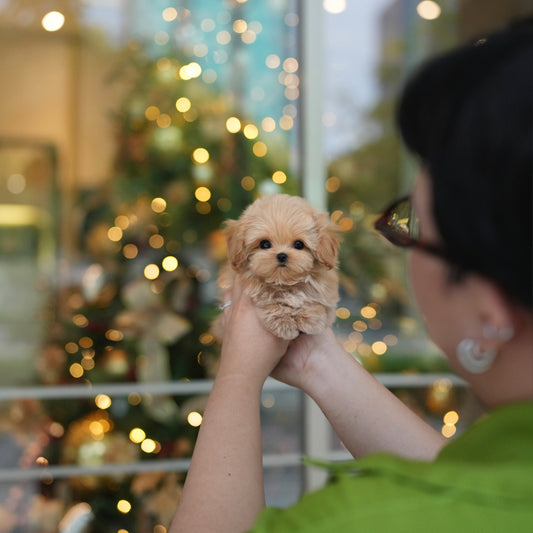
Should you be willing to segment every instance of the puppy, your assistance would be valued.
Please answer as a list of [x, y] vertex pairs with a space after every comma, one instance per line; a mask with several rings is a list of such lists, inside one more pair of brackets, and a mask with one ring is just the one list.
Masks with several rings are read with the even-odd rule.
[[[285, 194], [278, 194], [258, 199], [245, 210], [239, 219], [226, 221], [225, 233], [227, 242], [228, 262], [221, 270], [218, 282], [223, 291], [231, 288], [236, 275], [241, 282], [244, 290], [256, 305], [260, 319], [266, 328], [276, 336], [288, 340], [296, 338], [300, 333], [315, 334], [334, 322], [336, 304], [339, 298], [337, 263], [339, 236], [338, 226], [331, 222], [327, 213], [315, 209], [302, 198]], [[220, 341], [223, 336], [221, 315], [213, 323], [212, 333]]]

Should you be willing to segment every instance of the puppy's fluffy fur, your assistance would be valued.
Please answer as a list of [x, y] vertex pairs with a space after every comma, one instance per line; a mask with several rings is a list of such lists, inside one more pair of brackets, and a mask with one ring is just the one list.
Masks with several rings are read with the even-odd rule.
[[[231, 288], [235, 275], [239, 278], [245, 291], [257, 307], [259, 315], [266, 329], [278, 337], [289, 340], [297, 337], [300, 333], [317, 334], [334, 321], [338, 292], [337, 254], [339, 242], [338, 226], [331, 222], [327, 213], [315, 209], [301, 197], [278, 194], [258, 199], [245, 210], [239, 219], [227, 221], [225, 232], [227, 242], [228, 262], [222, 269], [219, 278], [219, 286], [223, 289]], [[220, 340], [223, 334], [221, 317], [217, 317], [211, 331]]]

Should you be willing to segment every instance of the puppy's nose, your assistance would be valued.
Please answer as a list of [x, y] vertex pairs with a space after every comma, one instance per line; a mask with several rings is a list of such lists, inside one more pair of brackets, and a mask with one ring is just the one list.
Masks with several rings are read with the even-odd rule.
[[286, 264], [288, 260], [288, 255], [285, 253], [282, 252], [278, 253], [276, 257], [278, 262], [282, 265], [284, 265]]

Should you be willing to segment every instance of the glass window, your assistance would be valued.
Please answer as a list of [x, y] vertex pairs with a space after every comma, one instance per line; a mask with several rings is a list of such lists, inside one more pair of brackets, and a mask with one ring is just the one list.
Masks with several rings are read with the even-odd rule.
[[[219, 349], [208, 328], [218, 312], [217, 270], [225, 257], [223, 220], [237, 217], [258, 194], [301, 191], [298, 178], [299, 18], [296, 1], [250, 2], [87, 1], [47, 3], [10, 0], [0, 3], [2, 94], [0, 144], [0, 233], [3, 309], [1, 315], [0, 390], [0, 509], [5, 531], [57, 531], [87, 523], [90, 532], [165, 531], [174, 512], [218, 362]], [[271, 382], [263, 396], [267, 496], [273, 504], [286, 505], [298, 497], [302, 488], [300, 393]]]
[[[394, 104], [405, 76], [426, 57], [515, 16], [512, 7], [480, 9], [486, 2], [387, 0], [368, 2], [329, 0], [317, 3], [289, 0], [206, 0], [170, 2], [159, 0], [59, 0], [53, 4], [23, 0], [0, 0], [0, 295], [0, 504], [1, 530], [12, 533], [79, 531], [106, 533], [165, 533], [176, 507], [218, 361], [219, 348], [208, 328], [218, 312], [217, 272], [226, 254], [222, 222], [235, 217], [261, 193], [322, 194], [333, 219], [342, 228], [341, 296], [335, 329], [345, 348], [405, 402], [451, 439], [477, 416], [480, 408], [428, 341], [407, 288], [403, 253], [387, 246], [370, 228], [377, 213], [395, 197], [409, 190], [416, 167], [401, 148], [394, 125]], [[263, 447], [268, 505], [287, 506], [314, 484], [301, 466], [301, 456], [312, 451], [327, 459], [345, 458], [346, 452], [325, 421], [318, 419], [298, 390], [268, 380], [262, 395]], [[323, 181], [302, 171], [324, 154]], [[301, 104], [317, 88], [316, 109]]]
[[[395, 122], [395, 105], [406, 77], [427, 58], [440, 53], [462, 41], [481, 38], [487, 32], [528, 11], [523, 7], [506, 7], [493, 2], [494, 12], [481, 2], [441, 1], [401, 1], [349, 2], [333, 0], [324, 2], [325, 59], [323, 127], [324, 147], [328, 167], [326, 183], [328, 208], [345, 233], [341, 252], [342, 298], [338, 312], [337, 333], [345, 348], [413, 409], [447, 437], [452, 438], [476, 419], [483, 410], [461, 381], [451, 374], [447, 363], [427, 337], [422, 321], [415, 308], [407, 279], [405, 252], [388, 244], [373, 231], [373, 222], [385, 207], [410, 191], [418, 168], [402, 147]], [[336, 449], [342, 451], [342, 444], [337, 442]]]

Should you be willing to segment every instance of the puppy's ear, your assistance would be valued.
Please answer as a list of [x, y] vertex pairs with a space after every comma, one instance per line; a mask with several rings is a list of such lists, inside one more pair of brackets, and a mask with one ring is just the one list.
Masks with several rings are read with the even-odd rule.
[[229, 262], [236, 271], [241, 270], [246, 260], [245, 246], [244, 229], [244, 225], [237, 220], [228, 220], [225, 224], [225, 233], [227, 245], [227, 254]]
[[329, 269], [331, 269], [335, 267], [337, 263], [338, 251], [340, 240], [340, 228], [331, 221], [327, 213], [317, 213], [315, 217], [318, 236], [317, 248], [316, 253], [318, 261]]

